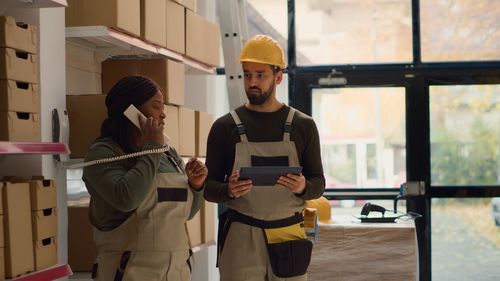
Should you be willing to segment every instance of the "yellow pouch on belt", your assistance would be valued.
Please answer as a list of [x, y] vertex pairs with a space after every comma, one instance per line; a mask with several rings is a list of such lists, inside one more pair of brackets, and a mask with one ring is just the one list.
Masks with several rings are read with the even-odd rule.
[[288, 226], [279, 228], [270, 228], [264, 229], [267, 238], [268, 244], [278, 243], [281, 242], [293, 240], [307, 239], [304, 228], [303, 223], [299, 223]]

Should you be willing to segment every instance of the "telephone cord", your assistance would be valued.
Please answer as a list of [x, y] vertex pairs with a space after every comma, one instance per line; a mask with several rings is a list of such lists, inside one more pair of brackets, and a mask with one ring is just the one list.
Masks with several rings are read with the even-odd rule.
[[169, 147], [168, 145], [161, 148], [151, 149], [122, 155], [114, 157], [107, 158], [89, 161], [81, 163], [73, 164], [66, 167], [68, 169], [77, 169], [89, 166], [106, 163], [119, 161], [127, 159], [146, 155], [151, 154], [157, 154], [166, 152], [170, 150], [170, 145]]

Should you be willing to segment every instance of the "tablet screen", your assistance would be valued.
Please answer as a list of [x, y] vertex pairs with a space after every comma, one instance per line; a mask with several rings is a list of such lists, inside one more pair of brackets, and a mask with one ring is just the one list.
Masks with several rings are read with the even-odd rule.
[[252, 179], [253, 185], [262, 186], [268, 186], [275, 185], [277, 180], [280, 176], [284, 176], [288, 174], [294, 174], [298, 175], [301, 173], [302, 167], [298, 166], [256, 166], [252, 167], [240, 167], [240, 180], [245, 179]]

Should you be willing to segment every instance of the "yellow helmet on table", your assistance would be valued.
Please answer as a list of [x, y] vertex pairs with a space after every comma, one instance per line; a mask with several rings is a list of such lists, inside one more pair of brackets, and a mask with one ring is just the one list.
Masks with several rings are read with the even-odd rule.
[[272, 65], [283, 69], [286, 67], [284, 57], [284, 53], [281, 47], [278, 42], [269, 36], [265, 35], [257, 35], [252, 38], [246, 42], [242, 49], [240, 56], [240, 63], [247, 62], [252, 62]]
[[321, 197], [317, 199], [307, 200], [306, 203], [306, 208], [310, 208], [318, 210], [317, 211], [318, 218], [319, 222], [324, 223], [332, 223], [331, 216], [331, 206], [328, 200], [323, 196], [321, 196]]

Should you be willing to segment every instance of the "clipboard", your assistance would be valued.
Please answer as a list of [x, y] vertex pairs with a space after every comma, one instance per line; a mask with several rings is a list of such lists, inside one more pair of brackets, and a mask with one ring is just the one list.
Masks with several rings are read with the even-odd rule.
[[275, 185], [277, 180], [280, 176], [284, 176], [288, 174], [294, 174], [298, 175], [302, 172], [302, 167], [298, 166], [254, 166], [250, 167], [241, 167], [239, 180], [247, 179], [251, 179], [254, 186], [270, 186]]

